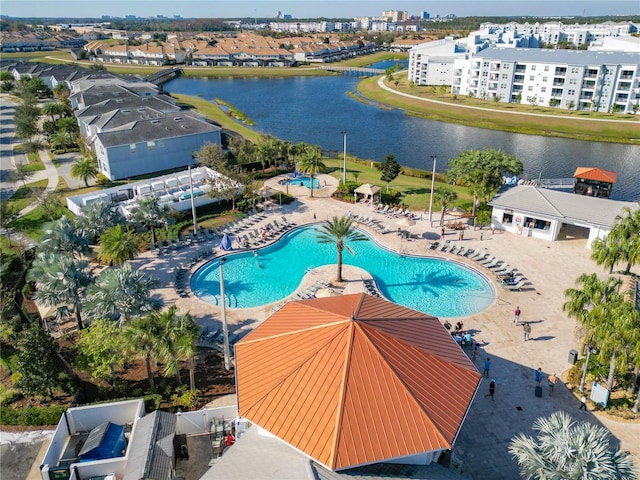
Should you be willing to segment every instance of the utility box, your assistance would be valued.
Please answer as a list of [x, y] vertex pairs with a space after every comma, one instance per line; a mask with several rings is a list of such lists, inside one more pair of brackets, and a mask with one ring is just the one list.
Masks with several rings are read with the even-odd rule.
[[568, 358], [568, 363], [574, 366], [577, 361], [578, 357], [578, 353], [577, 351], [572, 349], [573, 350], [570, 350]]

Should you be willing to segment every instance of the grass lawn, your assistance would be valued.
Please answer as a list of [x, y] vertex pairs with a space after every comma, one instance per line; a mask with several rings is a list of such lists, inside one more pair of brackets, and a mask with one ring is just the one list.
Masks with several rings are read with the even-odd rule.
[[[430, 198], [431, 179], [405, 175], [401, 173], [389, 186], [390, 191], [395, 191], [401, 194], [401, 202], [409, 207], [412, 211], [428, 210]], [[356, 161], [351, 157], [347, 156], [347, 181], [355, 181], [355, 174], [357, 174], [357, 182], [361, 184], [368, 183], [382, 187], [382, 191], [386, 193], [386, 184], [380, 180], [381, 174], [375, 166], [371, 167], [370, 162], [360, 160]], [[458, 199], [449, 208], [456, 206], [467, 207], [472, 203], [472, 197], [464, 187], [453, 186], [445, 182], [437, 174], [436, 179], [435, 190], [442, 187], [450, 188], [458, 194]], [[330, 171], [330, 175], [341, 180], [342, 174], [343, 159], [322, 159]], [[433, 211], [439, 211], [441, 206], [434, 204]]]
[[[379, 77], [363, 79], [358, 85], [358, 92], [365, 97], [386, 105], [391, 105], [405, 110], [407, 114], [423, 118], [484, 128], [519, 133], [570, 138], [585, 140], [621, 143], [640, 144], [640, 116], [576, 111], [496, 102], [462, 96], [455, 96], [431, 87], [411, 87], [405, 76], [396, 74], [396, 79], [390, 83], [385, 80], [387, 86], [399, 92], [441, 103], [430, 102], [402, 96], [381, 89], [377, 83]], [[544, 118], [530, 114], [545, 114]], [[483, 110], [466, 108], [464, 107], [477, 107]], [[520, 115], [506, 112], [522, 113]]]

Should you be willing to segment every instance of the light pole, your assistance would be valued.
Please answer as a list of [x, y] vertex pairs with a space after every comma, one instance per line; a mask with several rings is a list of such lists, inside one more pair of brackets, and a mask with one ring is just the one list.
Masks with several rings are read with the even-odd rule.
[[430, 156], [433, 160], [433, 165], [432, 178], [430, 195], [429, 212], [429, 223], [431, 227], [432, 225], [432, 218], [433, 198], [435, 185], [436, 163], [437, 159], [437, 155], [432, 155]]
[[345, 131], [340, 132], [343, 136], [343, 175], [342, 182], [343, 180], [343, 185], [346, 185], [346, 172], [347, 156], [346, 158], [347, 152], [347, 132]]
[[198, 234], [196, 211], [194, 199], [194, 194], [192, 177], [191, 170], [191, 165], [189, 165], [188, 170], [190, 190], [190, 196], [192, 213], [193, 221], [194, 235]]
[[230, 371], [230, 355], [229, 338], [227, 321], [226, 314], [226, 307], [224, 285], [223, 266], [227, 259], [228, 258], [224, 257], [220, 259], [219, 269], [220, 291], [221, 302], [222, 304], [222, 318], [223, 338], [223, 342], [224, 364], [225, 370]]

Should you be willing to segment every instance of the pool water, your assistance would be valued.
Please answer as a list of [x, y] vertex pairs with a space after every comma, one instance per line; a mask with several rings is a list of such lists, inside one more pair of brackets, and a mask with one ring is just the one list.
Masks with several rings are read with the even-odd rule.
[[[431, 257], [418, 257], [402, 255], [384, 248], [371, 240], [348, 243], [354, 251], [354, 256], [343, 250], [343, 263], [361, 268], [373, 276], [380, 291], [387, 299], [410, 308], [439, 317], [454, 317], [471, 315], [482, 311], [493, 303], [495, 294], [491, 283], [477, 271], [457, 262]], [[232, 308], [252, 308], [279, 301], [292, 294], [298, 287], [304, 275], [312, 269], [325, 265], [335, 265], [337, 257], [336, 245], [317, 243], [317, 227], [302, 227], [290, 232], [274, 244], [259, 250], [257, 257], [252, 250], [229, 255], [223, 269], [227, 305]], [[191, 278], [191, 290], [201, 299], [215, 305], [219, 305], [219, 259], [215, 259], [198, 269]], [[329, 281], [336, 276], [332, 273]]]
[[[299, 177], [285, 180], [281, 181], [282, 186], [283, 185], [298, 186], [302, 186], [306, 187], [310, 189], [311, 185], [310, 177], [306, 176], [301, 176]], [[318, 189], [322, 188], [322, 185], [317, 178], [314, 178], [313, 187], [314, 189]]]

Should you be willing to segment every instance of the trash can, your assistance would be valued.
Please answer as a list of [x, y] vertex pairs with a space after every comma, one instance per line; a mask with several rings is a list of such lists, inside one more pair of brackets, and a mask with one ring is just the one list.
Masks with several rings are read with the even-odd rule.
[[572, 349], [569, 353], [568, 360], [569, 364], [574, 365], [577, 361], [578, 357], [578, 353], [577, 351]]

